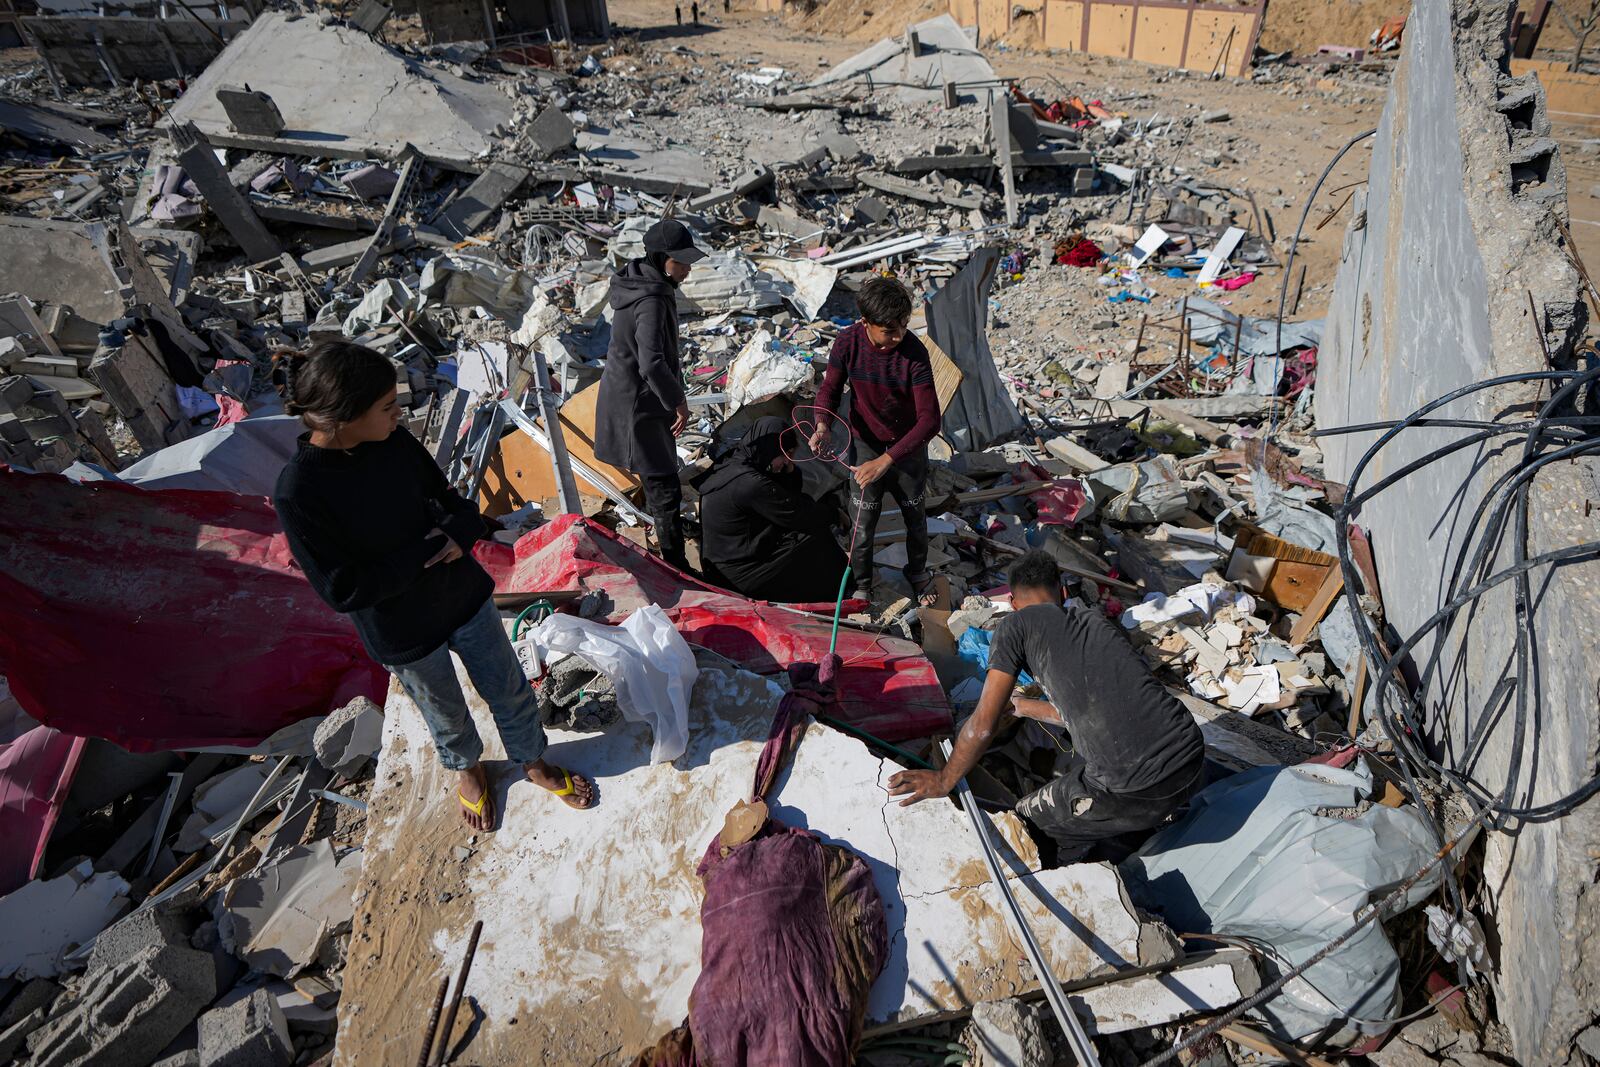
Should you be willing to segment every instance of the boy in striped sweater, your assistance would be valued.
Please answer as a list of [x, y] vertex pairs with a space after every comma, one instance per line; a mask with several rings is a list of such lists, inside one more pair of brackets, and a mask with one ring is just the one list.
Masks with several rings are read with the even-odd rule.
[[[850, 563], [858, 597], [870, 599], [873, 573], [873, 539], [885, 494], [892, 496], [900, 508], [906, 525], [908, 561], [904, 573], [920, 602], [931, 601], [932, 575], [927, 571], [928, 537], [924, 501], [928, 470], [928, 443], [940, 429], [941, 417], [927, 348], [906, 329], [912, 313], [912, 295], [903, 284], [893, 278], [876, 276], [864, 283], [857, 296], [860, 319], [840, 333], [831, 350], [828, 368], [817, 397], [817, 406], [835, 415], [847, 384], [851, 392], [849, 424], [854, 439], [850, 461], [853, 472], [851, 511], [860, 516]], [[818, 428], [811, 447], [820, 447], [824, 430]]]

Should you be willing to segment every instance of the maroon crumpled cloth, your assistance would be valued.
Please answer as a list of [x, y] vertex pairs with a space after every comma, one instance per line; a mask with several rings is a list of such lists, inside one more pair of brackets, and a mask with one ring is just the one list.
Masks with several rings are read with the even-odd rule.
[[[827, 844], [811, 832], [769, 818], [751, 840], [727, 848], [715, 838], [696, 869], [704, 884], [702, 970], [690, 996], [689, 1019], [635, 1059], [635, 1067], [844, 1067], [853, 1062], [871, 986], [888, 960], [888, 937], [884, 909], [867, 864], [847, 847]], [[831, 654], [821, 667], [805, 662], [788, 668], [793, 689], [782, 699], [757, 766], [751, 799], [765, 799], [806, 729], [808, 715], [831, 706], [839, 657]]]

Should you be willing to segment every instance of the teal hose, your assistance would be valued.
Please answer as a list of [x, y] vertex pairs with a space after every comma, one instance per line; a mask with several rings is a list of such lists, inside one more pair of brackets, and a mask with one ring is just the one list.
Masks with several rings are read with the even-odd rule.
[[830, 654], [836, 651], [837, 641], [843, 600], [845, 596], [845, 589], [851, 573], [848, 563], [841, 577], [838, 594], [836, 598], [836, 607], [832, 625], [832, 631], [830, 639]]

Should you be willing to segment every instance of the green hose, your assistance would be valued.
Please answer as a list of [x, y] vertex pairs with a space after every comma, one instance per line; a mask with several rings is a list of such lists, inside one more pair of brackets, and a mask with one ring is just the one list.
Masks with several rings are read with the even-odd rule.
[[[523, 623], [532, 612], [542, 610], [549, 614], [554, 614], [554, 606], [549, 600], [541, 599], [531, 603], [516, 616], [513, 627], [512, 641], [519, 640]], [[534, 621], [537, 622], [542, 621], [542, 617]]]
[[846, 585], [852, 572], [848, 563], [841, 577], [838, 594], [836, 598], [836, 607], [832, 625], [832, 631], [830, 641], [830, 655], [836, 651], [838, 633]]

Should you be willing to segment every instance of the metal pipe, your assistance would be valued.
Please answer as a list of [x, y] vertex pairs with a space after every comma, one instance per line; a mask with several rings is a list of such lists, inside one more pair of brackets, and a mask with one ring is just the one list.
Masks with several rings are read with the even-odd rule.
[[438, 1048], [431, 1062], [434, 1067], [441, 1067], [448, 1057], [450, 1038], [473, 960], [476, 952], [483, 925], [482, 920], [476, 920], [473, 926], [459, 972], [453, 995], [443, 1021]]
[[[986, 816], [982, 812], [966, 781], [963, 777], [957, 784], [956, 793], [962, 808], [966, 812], [982, 849], [986, 866], [996, 886], [1007, 914], [1020, 936], [1031, 964], [1055, 1016], [1082, 1067], [1099, 1067], [1099, 1061], [1095, 1050], [1043, 955], [1043, 951], [1014, 896], [1005, 873], [1001, 868]], [[951, 754], [951, 742], [941, 741], [941, 749], [947, 762]]]

